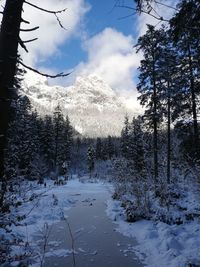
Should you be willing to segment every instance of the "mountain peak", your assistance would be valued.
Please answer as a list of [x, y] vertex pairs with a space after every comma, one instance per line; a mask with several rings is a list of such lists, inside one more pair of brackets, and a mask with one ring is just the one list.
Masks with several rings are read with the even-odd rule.
[[56, 106], [59, 104], [62, 110], [64, 115], [68, 115], [73, 126], [78, 132], [84, 136], [93, 137], [105, 137], [109, 135], [116, 136], [120, 135], [123, 124], [125, 114], [130, 112], [123, 101], [117, 94], [102, 78], [97, 75], [81, 76], [77, 77], [74, 85], [68, 87], [54, 86], [49, 86], [46, 78], [33, 74], [26, 74], [23, 89], [23, 93], [27, 95], [35, 108], [36, 108], [41, 115], [52, 114]]
[[74, 86], [75, 89], [76, 87], [76, 90], [84, 90], [85, 92], [89, 92], [93, 93], [98, 91], [98, 93], [104, 94], [111, 97], [115, 95], [115, 93], [111, 87], [99, 76], [95, 74], [91, 74], [87, 76], [78, 76], [76, 79]]

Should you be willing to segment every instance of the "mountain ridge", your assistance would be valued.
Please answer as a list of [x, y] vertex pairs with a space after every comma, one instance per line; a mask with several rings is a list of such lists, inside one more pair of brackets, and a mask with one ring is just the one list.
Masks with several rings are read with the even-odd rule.
[[33, 106], [41, 116], [50, 115], [54, 112], [55, 107], [59, 104], [64, 115], [68, 115], [72, 125], [78, 133], [86, 137], [105, 137], [109, 135], [114, 136], [119, 136], [123, 125], [124, 118], [126, 114], [133, 115], [133, 111], [126, 106], [126, 102], [124, 98], [119, 96], [102, 78], [96, 75], [82, 76], [77, 77], [74, 85], [66, 87], [58, 86], [49, 86], [47, 78], [28, 72], [25, 76], [22, 88], [22, 93], [26, 95], [30, 100]]

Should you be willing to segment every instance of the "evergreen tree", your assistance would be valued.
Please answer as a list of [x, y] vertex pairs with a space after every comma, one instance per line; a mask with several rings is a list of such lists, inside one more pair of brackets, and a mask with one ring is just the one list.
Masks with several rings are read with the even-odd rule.
[[64, 156], [63, 161], [64, 159], [62, 166], [62, 175], [63, 173], [66, 177], [68, 175], [69, 169], [71, 158], [71, 149], [73, 141], [72, 136], [73, 133], [71, 124], [70, 123], [69, 118], [70, 117], [66, 116], [66, 119], [64, 123], [64, 134], [63, 138], [64, 148]]
[[65, 156], [65, 160], [69, 162], [71, 157], [71, 152], [72, 140], [73, 142], [72, 138], [73, 130], [72, 132], [72, 127], [70, 123], [69, 117], [67, 115], [64, 123], [64, 138], [63, 142], [64, 140], [65, 152], [64, 150]]
[[[171, 32], [175, 45], [178, 49], [180, 74], [182, 94], [180, 94], [179, 100], [177, 103], [177, 117], [182, 117], [187, 115], [187, 114], [192, 116], [193, 124], [193, 142], [192, 147], [199, 148], [199, 140], [198, 119], [198, 115], [197, 117], [199, 107], [198, 104], [198, 100], [200, 93], [200, 88], [199, 84], [200, 76], [200, 46], [199, 42], [200, 30], [200, 2], [197, 0], [183, 0], [179, 5], [179, 10], [174, 17], [170, 20]], [[199, 155], [200, 158], [200, 152]]]
[[55, 110], [54, 113], [53, 119], [54, 127], [54, 165], [55, 171], [58, 175], [61, 169], [63, 164], [65, 160], [65, 146], [63, 141], [64, 135], [64, 119], [61, 110], [60, 106], [58, 105]]
[[51, 116], [46, 115], [43, 121], [42, 120], [42, 125], [40, 133], [41, 154], [43, 156], [46, 163], [47, 169], [49, 171], [53, 169], [54, 157], [54, 131], [53, 122]]
[[144, 144], [143, 146], [144, 139], [144, 135], [142, 129], [142, 119], [140, 116], [137, 118], [133, 118], [131, 125], [130, 145], [129, 146], [129, 158], [132, 162], [133, 160], [133, 165], [135, 176], [139, 176], [144, 178], [144, 177], [146, 174], [145, 170], [144, 151]]
[[108, 159], [108, 149], [106, 140], [103, 140], [102, 143], [102, 150], [101, 148], [102, 156], [102, 160], [104, 160], [104, 161]]
[[8, 144], [7, 148], [5, 170], [8, 175], [15, 175], [16, 171], [18, 175], [22, 175], [30, 179], [35, 179], [36, 173], [36, 166], [34, 165], [34, 161], [37, 157], [38, 152], [39, 148], [39, 141], [37, 127], [37, 114], [32, 112], [30, 102], [28, 98], [25, 96], [18, 99], [17, 103], [16, 112], [16, 116], [11, 125], [9, 132]]
[[90, 146], [88, 149], [87, 154], [87, 160], [88, 168], [90, 175], [90, 179], [91, 177], [92, 171], [94, 170], [95, 164], [95, 160], [94, 162], [95, 158], [95, 153], [94, 148]]
[[112, 137], [109, 135], [107, 139], [107, 151], [108, 157], [110, 160], [113, 156], [115, 152], [115, 150], [113, 142]]
[[37, 157], [35, 160], [35, 166], [37, 166], [37, 175], [39, 178], [39, 182], [41, 185], [44, 181], [44, 177], [49, 175], [50, 171], [52, 171], [53, 167], [53, 128], [52, 119], [50, 116], [46, 115], [44, 118], [38, 117], [36, 119], [39, 144], [39, 147]]
[[165, 31], [165, 34], [160, 42], [160, 49], [161, 53], [158, 62], [158, 66], [160, 71], [159, 74], [160, 82], [162, 83], [162, 87], [160, 89], [160, 101], [163, 105], [164, 117], [166, 117], [167, 125], [167, 181], [169, 185], [171, 178], [171, 149], [172, 151], [171, 144], [171, 122], [174, 117], [175, 112], [177, 105], [178, 100], [179, 102], [180, 88], [180, 71], [179, 73], [177, 50], [173, 46], [171, 38], [171, 31]]
[[139, 98], [141, 105], [146, 106], [145, 113], [145, 117], [149, 124], [149, 126], [153, 128], [153, 143], [154, 165], [154, 182], [156, 186], [158, 176], [158, 126], [162, 119], [163, 115], [163, 107], [160, 101], [159, 101], [162, 96], [162, 84], [160, 78], [159, 72], [160, 72], [158, 64], [161, 54], [162, 50], [160, 44], [161, 40], [165, 37], [165, 33], [164, 29], [159, 30], [155, 30], [154, 26], [148, 25], [148, 29], [144, 36], [139, 38], [137, 46], [138, 47], [138, 51], [142, 50], [144, 57], [139, 68], [140, 71], [139, 78], [140, 81], [137, 87], [140, 94]]
[[21, 173], [27, 177], [31, 174], [31, 163], [35, 155], [37, 149], [36, 146], [35, 139], [34, 141], [35, 136], [33, 134], [32, 136], [33, 127], [35, 127], [35, 125], [33, 121], [34, 117], [30, 116], [32, 115], [31, 105], [29, 99], [26, 97], [24, 97], [20, 100], [19, 105], [19, 111], [17, 115], [18, 116], [20, 117], [20, 121], [19, 119], [17, 120], [18, 124], [18, 133], [17, 133], [19, 140], [19, 168]]
[[[72, 142], [72, 129], [68, 117], [64, 120], [60, 108], [57, 108], [54, 116], [54, 120], [49, 116], [47, 116], [43, 119], [39, 118], [36, 111], [32, 111], [29, 99], [26, 97], [20, 97], [17, 102], [16, 111], [16, 115], [9, 129], [9, 133], [8, 144], [6, 152], [6, 157], [5, 172], [7, 177], [12, 178], [21, 175], [30, 179], [36, 179], [41, 183], [43, 182], [44, 176], [54, 169], [56, 168], [57, 174], [66, 174], [68, 170], [70, 158], [70, 153]], [[55, 155], [57, 160], [55, 166]]]
[[130, 126], [128, 117], [126, 114], [124, 122], [124, 126], [121, 133], [121, 150], [122, 156], [125, 156], [123, 157], [128, 158], [129, 143], [130, 133]]
[[102, 143], [101, 138], [98, 137], [96, 141], [96, 147], [95, 152], [96, 158], [97, 160], [102, 159]]
[[[65, 121], [60, 107], [59, 105], [58, 105], [55, 110], [53, 119], [54, 129], [54, 146], [53, 144], [54, 150], [54, 167], [57, 174], [61, 173], [64, 174], [67, 170], [68, 169], [71, 156], [72, 135], [73, 133], [71, 125], [68, 116], [67, 116]], [[68, 166], [67, 168], [65, 167]]]
[[76, 139], [76, 143], [77, 153], [81, 152], [80, 151], [81, 145], [81, 140], [78, 136]]
[[6, 145], [6, 141], [8, 126], [11, 122], [12, 104], [13, 96], [15, 96], [15, 77], [17, 69], [17, 56], [19, 40], [20, 25], [22, 21], [21, 17], [24, 0], [13, 1], [11, 0], [7, 0], [5, 6], [3, 13], [3, 18], [1, 23], [0, 36], [0, 179], [3, 175], [4, 165], [4, 152]]
[[4, 169], [4, 173], [8, 181], [9, 180], [10, 180], [17, 177], [18, 173], [19, 156], [19, 138], [17, 134], [18, 134], [18, 124], [16, 120], [14, 120], [10, 123], [8, 131], [7, 146], [5, 150], [5, 156]]

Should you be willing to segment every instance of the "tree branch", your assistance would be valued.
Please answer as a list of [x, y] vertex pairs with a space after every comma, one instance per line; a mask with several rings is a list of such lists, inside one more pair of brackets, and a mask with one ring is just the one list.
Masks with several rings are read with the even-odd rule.
[[171, 6], [160, 2], [156, 0], [155, 0], [155, 4], [156, 3], [159, 5], [161, 5], [174, 10], [176, 11], [180, 11], [176, 8]]
[[62, 29], [67, 30], [62, 24], [58, 16], [56, 15], [58, 14], [55, 14], [56, 20], [57, 18], [58, 23]]
[[135, 13], [132, 13], [128, 15], [118, 18], [118, 20], [122, 20], [133, 16], [136, 15], [136, 11]]
[[21, 61], [19, 59], [17, 62], [25, 68], [34, 72], [42, 76], [49, 78], [54, 78], [65, 77], [71, 74], [71, 72], [69, 73], [64, 73], [62, 72], [55, 75], [52, 75], [44, 73], [41, 72], [36, 69], [32, 68], [33, 67], [28, 66]]
[[19, 43], [22, 48], [28, 53], [28, 50], [24, 43], [21, 39], [20, 37], [19, 39]]
[[28, 29], [20, 29], [20, 31], [25, 32], [35, 31], [35, 30], [39, 29], [39, 26], [36, 27]]
[[43, 8], [42, 8], [27, 1], [25, 1], [23, 2], [41, 11], [55, 15], [56, 19], [57, 19], [58, 23], [62, 29], [66, 30], [66, 29], [62, 24], [58, 16], [58, 14], [65, 12], [67, 9], [67, 8], [60, 10], [54, 11]]
[[25, 21], [22, 17], [21, 19], [21, 22], [26, 24], [30, 24], [30, 22], [26, 20]]
[[37, 40], [39, 38], [34, 38], [29, 40], [23, 41], [23, 43], [27, 43], [32, 42]]
[[29, 5], [42, 11], [48, 13], [55, 14], [53, 15], [65, 12], [67, 9], [67, 8], [61, 10], [55, 11], [45, 9], [31, 3], [27, 1], [25, 1], [23, 2]]
[[[140, 12], [143, 13], [147, 14], [147, 15], [151, 16], [156, 19], [162, 21], [169, 22], [169, 20], [165, 19], [156, 12], [158, 15], [158, 16], [155, 15], [151, 13], [152, 9], [155, 13], [155, 11], [152, 7], [151, 10], [147, 11], [143, 9], [140, 9]], [[129, 6], [123, 5], [116, 5], [116, 7], [123, 8], [135, 11], [136, 12], [138, 12], [138, 10], [139, 9], [135, 8]]]

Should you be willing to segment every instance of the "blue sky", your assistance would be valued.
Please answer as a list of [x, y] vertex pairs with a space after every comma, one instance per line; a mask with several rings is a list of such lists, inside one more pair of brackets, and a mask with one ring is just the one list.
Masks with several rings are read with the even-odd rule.
[[[105, 28], [107, 27], [116, 28], [117, 30], [122, 32], [127, 35], [130, 34], [134, 34], [132, 23], [136, 19], [136, 15], [128, 18], [121, 19], [123, 17], [132, 13], [132, 12], [126, 9], [120, 8], [115, 6], [116, 1], [114, 0], [107, 1], [105, 0], [100, 1], [98, 0], [91, 0], [87, 2], [89, 2], [91, 6], [91, 9], [87, 16], [88, 26], [89, 31], [91, 35], [95, 35], [96, 33], [101, 31]], [[131, 7], [133, 5], [133, 1], [126, 1], [128, 3], [129, 2]]]

